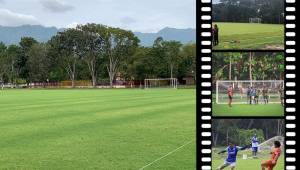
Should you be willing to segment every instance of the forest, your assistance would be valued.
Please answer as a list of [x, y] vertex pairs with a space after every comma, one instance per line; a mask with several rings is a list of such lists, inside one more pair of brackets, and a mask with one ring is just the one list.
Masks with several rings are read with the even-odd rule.
[[73, 29], [69, 29], [59, 33], [51, 38], [47, 43], [41, 43], [30, 37], [23, 37], [20, 41], [18, 45], [11, 45], [7, 46], [3, 43], [0, 43], [0, 82], [7, 83], [14, 85], [23, 84], [28, 84], [34, 82], [57, 82], [67, 80], [71, 82], [72, 87], [76, 86], [76, 81], [81, 80], [90, 81], [93, 87], [102, 84], [107, 84], [111, 86], [116, 82], [116, 76], [125, 81], [130, 81], [142, 83], [145, 78], [178, 78], [180, 80], [187, 76], [195, 78], [196, 70], [196, 44], [182, 44], [177, 41], [165, 41], [162, 37], [158, 37], [153, 43], [152, 47], [142, 47], [139, 43], [139, 39], [130, 31], [98, 24], [87, 24], [85, 25], [80, 25]]
[[283, 119], [214, 119], [212, 123], [212, 134], [213, 146], [227, 146], [228, 142], [232, 142], [236, 144], [241, 146], [245, 145], [249, 145], [252, 137], [256, 134], [260, 142], [262, 142], [276, 136], [285, 136], [285, 132], [284, 128], [285, 124]]
[[212, 62], [213, 62], [212, 66], [213, 74], [213, 81], [220, 80], [284, 80], [284, 54], [280, 52], [249, 52], [245, 53], [235, 52], [214, 52], [212, 58], [213, 58]]
[[248, 23], [250, 18], [261, 18], [261, 23], [276, 24], [284, 24], [284, 0], [220, 0], [219, 3], [213, 4], [213, 9], [212, 18], [214, 22], [229, 22], [244, 23]]

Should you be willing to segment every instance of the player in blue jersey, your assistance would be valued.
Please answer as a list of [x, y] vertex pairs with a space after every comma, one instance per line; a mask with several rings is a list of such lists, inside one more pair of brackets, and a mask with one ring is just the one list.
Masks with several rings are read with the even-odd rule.
[[252, 156], [255, 157], [257, 156], [258, 149], [259, 141], [256, 134], [252, 137], [251, 141], [252, 147]]
[[219, 152], [218, 154], [224, 153], [227, 152], [227, 158], [225, 160], [223, 165], [219, 166], [217, 170], [222, 170], [227, 167], [230, 167], [231, 170], [234, 170], [236, 165], [237, 157], [237, 155], [238, 151], [243, 150], [244, 150], [250, 146], [247, 146], [241, 147], [234, 145], [236, 144], [230, 143], [229, 142], [229, 146], [224, 150]]

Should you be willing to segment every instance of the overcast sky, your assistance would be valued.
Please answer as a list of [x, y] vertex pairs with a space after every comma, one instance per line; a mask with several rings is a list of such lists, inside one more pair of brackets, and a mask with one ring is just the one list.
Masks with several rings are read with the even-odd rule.
[[82, 24], [89, 23], [99, 23], [111, 26], [120, 27], [125, 29], [129, 29], [133, 31], [150, 32], [156, 32], [164, 27], [185, 28], [196, 28], [196, 0], [0, 0], [0, 25], [7, 26], [17, 26], [27, 24], [40, 24], [46, 26], [54, 26], [59, 28], [66, 27], [72, 27], [78, 23]]

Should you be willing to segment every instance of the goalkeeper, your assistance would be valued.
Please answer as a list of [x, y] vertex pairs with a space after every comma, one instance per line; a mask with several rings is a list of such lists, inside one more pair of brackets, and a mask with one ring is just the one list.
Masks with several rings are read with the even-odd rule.
[[248, 146], [241, 147], [234, 145], [236, 144], [230, 143], [229, 142], [229, 146], [224, 150], [217, 153], [220, 154], [227, 152], [227, 158], [225, 160], [223, 165], [219, 166], [217, 170], [222, 170], [227, 167], [230, 167], [230, 170], [234, 170], [236, 165], [237, 155], [238, 151], [247, 149], [248, 148], [250, 147]]

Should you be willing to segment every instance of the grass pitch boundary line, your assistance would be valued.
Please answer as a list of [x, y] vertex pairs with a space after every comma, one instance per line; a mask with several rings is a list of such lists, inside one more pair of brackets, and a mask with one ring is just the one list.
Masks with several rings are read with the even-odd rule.
[[157, 162], [170, 155], [182, 148], [188, 145], [194, 141], [194, 140], [195, 139], [191, 140], [188, 142], [187, 142], [179, 147], [171, 151], [163, 156], [160, 157], [156, 159], [150, 163], [138, 169], [141, 170], [142, 170]]

